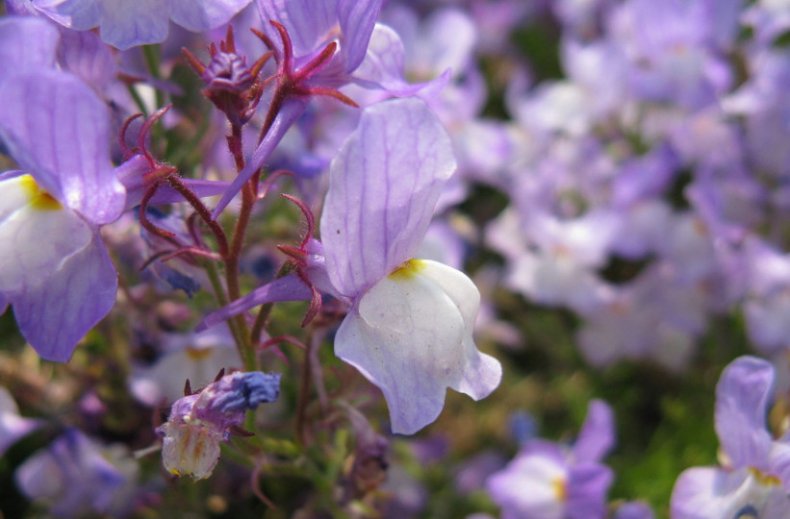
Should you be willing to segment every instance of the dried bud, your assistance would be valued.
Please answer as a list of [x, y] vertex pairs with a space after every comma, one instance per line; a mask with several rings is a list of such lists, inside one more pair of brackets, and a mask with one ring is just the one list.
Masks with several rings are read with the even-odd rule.
[[232, 29], [229, 25], [226, 40], [220, 43], [219, 50], [213, 43], [210, 48], [210, 62], [206, 65], [202, 63], [186, 49], [183, 49], [184, 54], [192, 67], [206, 84], [202, 92], [218, 109], [225, 113], [231, 123], [236, 126], [240, 126], [246, 123], [253, 114], [262, 93], [262, 83], [257, 79], [261, 69], [272, 54], [267, 53], [255, 62], [252, 66], [248, 68], [246, 58], [238, 53], [235, 46]]
[[167, 471], [176, 476], [189, 475], [196, 479], [203, 479], [210, 476], [219, 458], [221, 441], [227, 441], [232, 431], [239, 429], [244, 419], [244, 413], [249, 409], [255, 409], [259, 404], [274, 401], [279, 395], [280, 375], [257, 372], [237, 372], [220, 378], [196, 394], [188, 395], [173, 403], [169, 420], [156, 430], [163, 438], [163, 463]]

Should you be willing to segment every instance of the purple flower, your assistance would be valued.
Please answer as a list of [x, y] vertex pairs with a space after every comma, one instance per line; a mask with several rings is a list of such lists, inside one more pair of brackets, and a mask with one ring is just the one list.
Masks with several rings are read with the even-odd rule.
[[769, 519], [785, 518], [790, 502], [790, 437], [774, 439], [766, 427], [766, 415], [774, 381], [774, 369], [768, 361], [745, 355], [733, 361], [724, 371], [717, 386], [716, 395], [715, 424], [723, 456], [722, 467], [696, 467], [688, 469], [680, 475], [675, 485], [671, 500], [672, 517], [678, 519], [700, 519], [712, 517], [740, 517], [748, 515]]
[[69, 429], [47, 448], [34, 455], [17, 469], [15, 477], [18, 486], [25, 495], [34, 500], [49, 504], [49, 513], [56, 517], [84, 517], [90, 514], [101, 514], [116, 517], [124, 515], [128, 511], [139, 468], [122, 447], [108, 448], [100, 445], [75, 429]]
[[[352, 365], [382, 390], [389, 406], [393, 433], [412, 434], [435, 420], [441, 412], [448, 386], [477, 400], [486, 397], [501, 382], [501, 366], [493, 357], [479, 353], [471, 336], [480, 304], [480, 294], [472, 282], [462, 273], [441, 263], [413, 258], [424, 237], [443, 186], [456, 167], [448, 135], [425, 103], [414, 98], [383, 102], [365, 109], [358, 127], [342, 147], [330, 166], [330, 184], [321, 221], [322, 244], [313, 240], [305, 244], [304, 276], [317, 288], [351, 303], [351, 308], [336, 335], [335, 354]], [[292, 275], [271, 282], [225, 308], [206, 317], [204, 325], [210, 325], [265, 302], [315, 298], [299, 277]]]
[[168, 421], [156, 430], [163, 438], [162, 458], [165, 468], [173, 475], [189, 475], [196, 479], [204, 479], [211, 475], [220, 455], [220, 442], [227, 441], [233, 429], [241, 426], [246, 411], [255, 408], [262, 403], [275, 401], [279, 394], [280, 375], [257, 372], [237, 372], [218, 379], [199, 392], [185, 396], [173, 404]]
[[604, 519], [606, 511], [606, 494], [612, 481], [612, 470], [599, 462], [614, 444], [614, 428], [612, 412], [609, 406], [601, 401], [595, 400], [590, 403], [587, 417], [575, 445], [571, 448], [542, 440], [530, 440], [522, 447], [521, 451], [509, 465], [489, 478], [486, 485], [492, 498], [502, 509], [502, 519]]
[[32, 0], [33, 7], [60, 24], [75, 30], [86, 30], [99, 26], [101, 38], [106, 42], [122, 50], [141, 45], [161, 42], [167, 39], [169, 20], [191, 31], [201, 32], [223, 25], [248, 4], [251, 0], [202, 0], [198, 2], [191, 0], [144, 0], [132, 2], [113, 0]]
[[98, 226], [115, 221], [124, 209], [126, 191], [114, 175], [109, 155], [109, 117], [105, 106], [88, 87], [73, 76], [57, 72], [44, 71], [19, 74], [0, 83], [0, 95], [6, 106], [0, 113], [0, 136], [23, 171], [8, 172], [0, 176], [0, 239], [4, 245], [0, 254], [0, 292], [13, 307], [21, 332], [43, 358], [65, 362], [84, 334], [109, 312], [115, 301], [117, 275], [99, 235]]
[[435, 420], [443, 407], [445, 391], [449, 387], [481, 400], [500, 384], [501, 367], [495, 359], [478, 351], [471, 336], [481, 297], [475, 286], [463, 273], [434, 261], [411, 259], [423, 239], [441, 189], [455, 168], [450, 141], [440, 124], [423, 102], [411, 98], [378, 104], [366, 110], [356, 131], [349, 137], [330, 167], [330, 187], [325, 201], [321, 229], [329, 279], [336, 292], [352, 301], [352, 307], [337, 333], [334, 352], [382, 389], [389, 406], [393, 432], [411, 434]]

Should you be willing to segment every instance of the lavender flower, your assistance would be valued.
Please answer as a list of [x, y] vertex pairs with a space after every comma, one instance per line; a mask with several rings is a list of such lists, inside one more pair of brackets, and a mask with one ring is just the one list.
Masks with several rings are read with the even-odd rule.
[[52, 443], [48, 448], [37, 453], [20, 466], [15, 475], [17, 484], [22, 492], [31, 499], [47, 503], [51, 514], [56, 517], [83, 517], [92, 513], [105, 514], [115, 517], [123, 516], [128, 510], [136, 484], [138, 466], [122, 447], [104, 447], [75, 429], [70, 429]]
[[766, 361], [755, 357], [745, 356], [734, 360], [723, 372], [716, 389], [715, 425], [723, 453], [722, 467], [696, 467], [688, 469], [679, 476], [672, 493], [671, 504], [672, 517], [676, 519], [700, 519], [712, 517], [744, 517], [751, 516], [769, 519], [784, 518], [790, 505], [790, 437], [774, 439], [766, 427], [766, 415], [774, 381], [774, 368]]
[[168, 421], [156, 430], [163, 438], [162, 460], [167, 471], [175, 475], [189, 475], [196, 479], [205, 479], [211, 475], [220, 455], [220, 442], [228, 440], [233, 429], [241, 426], [246, 411], [255, 408], [262, 403], [275, 401], [279, 394], [280, 375], [257, 372], [237, 372], [219, 379], [197, 393], [183, 397], [173, 404]]
[[525, 444], [515, 459], [505, 468], [488, 479], [487, 486], [493, 500], [502, 507], [502, 519], [603, 519], [606, 512], [606, 493], [612, 481], [612, 470], [599, 462], [614, 444], [614, 428], [612, 412], [607, 404], [597, 400], [590, 403], [587, 418], [575, 445], [571, 448], [542, 440], [530, 440]]
[[446, 389], [451, 388], [480, 400], [492, 392], [501, 381], [501, 365], [492, 357], [478, 352], [471, 334], [480, 305], [480, 294], [472, 282], [462, 273], [441, 263], [413, 258], [424, 237], [443, 186], [456, 167], [448, 136], [425, 103], [414, 98], [382, 102], [366, 109], [356, 130], [348, 139], [330, 166], [330, 184], [321, 221], [322, 243], [307, 241], [302, 278], [293, 275], [275, 280], [205, 318], [204, 325], [211, 325], [265, 302], [316, 299], [302, 279], [307, 277], [313, 286], [351, 303], [351, 308], [336, 335], [335, 354], [352, 365], [382, 390], [389, 406], [393, 433], [412, 434], [435, 420], [443, 408]]
[[0, 136], [23, 170], [0, 175], [0, 241], [5, 244], [0, 255], [0, 291], [13, 307], [21, 332], [43, 358], [65, 362], [84, 334], [109, 312], [115, 301], [117, 274], [98, 233], [99, 226], [115, 221], [124, 209], [125, 190], [113, 173], [109, 155], [109, 117], [105, 106], [90, 89], [73, 76], [57, 72], [42, 71], [19, 74], [0, 83], [0, 94], [6, 104], [0, 115]]

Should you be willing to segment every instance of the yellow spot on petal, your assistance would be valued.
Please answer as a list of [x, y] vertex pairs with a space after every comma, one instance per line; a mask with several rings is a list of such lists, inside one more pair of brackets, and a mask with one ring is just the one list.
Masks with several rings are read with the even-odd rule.
[[409, 259], [400, 265], [387, 276], [393, 280], [406, 280], [415, 277], [419, 272], [425, 268], [426, 264], [422, 260], [416, 259]]
[[198, 361], [203, 360], [212, 355], [212, 348], [199, 348], [189, 347], [185, 349], [187, 355], [191, 360]]
[[22, 187], [28, 197], [31, 207], [38, 210], [45, 211], [49, 211], [60, 210], [63, 206], [53, 197], [39, 186], [32, 175], [27, 174], [21, 176], [19, 180]]
[[759, 483], [764, 486], [777, 486], [781, 485], [781, 480], [777, 476], [773, 475], [766, 474], [757, 469], [753, 467], [749, 467], [749, 471], [755, 479]]
[[554, 492], [556, 499], [560, 502], [564, 502], [567, 498], [567, 488], [565, 480], [562, 478], [555, 478], [552, 482], [552, 488]]

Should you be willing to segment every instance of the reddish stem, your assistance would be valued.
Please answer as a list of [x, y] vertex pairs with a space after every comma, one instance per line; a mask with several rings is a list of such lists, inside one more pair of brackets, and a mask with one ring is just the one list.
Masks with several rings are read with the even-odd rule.
[[217, 240], [220, 254], [224, 257], [228, 254], [228, 245], [227, 238], [224, 231], [220, 225], [211, 218], [211, 213], [196, 194], [189, 189], [177, 175], [172, 175], [166, 179], [172, 188], [180, 193], [193, 208], [200, 217], [209, 227]]

